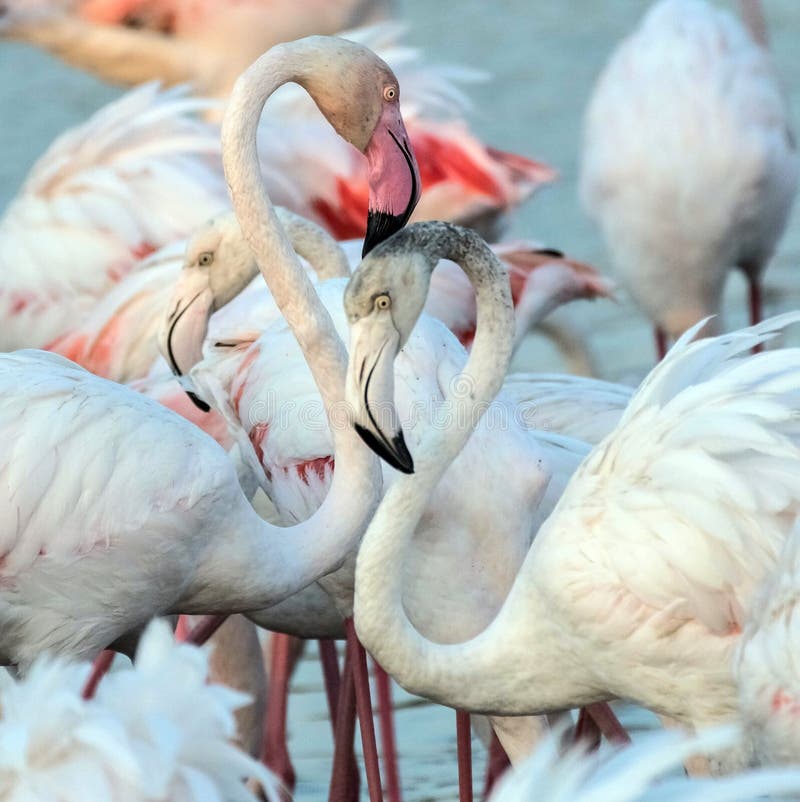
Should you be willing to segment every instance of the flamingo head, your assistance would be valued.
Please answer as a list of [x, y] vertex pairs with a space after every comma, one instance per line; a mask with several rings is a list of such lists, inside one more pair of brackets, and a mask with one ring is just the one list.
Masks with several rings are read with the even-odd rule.
[[450, 224], [429, 222], [410, 225], [374, 249], [361, 263], [354, 273], [345, 291], [344, 304], [350, 327], [350, 344], [347, 383], [347, 400], [352, 411], [355, 429], [367, 445], [389, 464], [405, 473], [414, 473], [414, 462], [406, 444], [400, 420], [394, 404], [394, 359], [408, 339], [425, 305], [432, 273], [440, 257], [448, 255], [438, 246], [443, 240], [464, 231]]
[[[179, 376], [184, 375], [196, 364], [202, 360], [202, 348], [211, 315], [241, 292], [259, 272], [233, 212], [227, 212], [212, 219], [194, 233], [188, 242], [182, 269], [159, 333], [159, 347], [174, 373]], [[200, 409], [208, 411], [208, 406], [190, 391], [189, 396]]]
[[339, 38], [316, 36], [291, 44], [309, 53], [308, 64], [297, 81], [306, 88], [323, 114], [338, 133], [366, 156], [368, 164], [369, 195], [367, 229], [363, 249], [363, 255], [404, 226], [412, 213], [419, 199], [420, 183], [419, 171], [400, 110], [400, 91], [397, 79], [387, 64], [370, 50], [362, 45]]

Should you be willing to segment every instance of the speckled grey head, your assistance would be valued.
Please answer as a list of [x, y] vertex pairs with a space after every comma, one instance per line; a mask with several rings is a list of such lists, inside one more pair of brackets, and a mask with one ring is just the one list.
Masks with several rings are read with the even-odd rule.
[[[449, 258], [462, 264], [479, 254], [497, 262], [483, 241], [475, 232], [448, 223], [429, 222], [412, 225], [395, 234], [365, 257], [354, 273], [345, 291], [344, 304], [351, 330], [347, 393], [354, 415], [355, 426], [364, 441], [386, 461], [401, 471], [413, 473], [413, 461], [407, 449], [394, 405], [394, 384], [393, 361], [410, 334], [424, 307], [432, 273], [440, 258]], [[483, 279], [480, 270], [476, 267], [478, 283]]]

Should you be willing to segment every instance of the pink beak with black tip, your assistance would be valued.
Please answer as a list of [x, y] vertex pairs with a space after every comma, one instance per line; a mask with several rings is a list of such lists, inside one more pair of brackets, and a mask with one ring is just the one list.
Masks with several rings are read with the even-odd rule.
[[398, 105], [394, 104], [385, 106], [364, 152], [369, 164], [369, 200], [367, 229], [362, 252], [363, 257], [380, 243], [402, 228], [408, 221], [420, 197], [420, 180], [418, 168]]

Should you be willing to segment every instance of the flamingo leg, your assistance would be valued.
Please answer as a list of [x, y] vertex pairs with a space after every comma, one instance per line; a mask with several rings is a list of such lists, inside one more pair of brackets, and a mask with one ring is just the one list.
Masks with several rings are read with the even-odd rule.
[[334, 753], [328, 802], [357, 802], [359, 795], [359, 776], [353, 753], [353, 746], [355, 727], [355, 689], [353, 679], [353, 652], [348, 641], [345, 651], [344, 664], [341, 678], [339, 696], [335, 711], [334, 742]]
[[374, 677], [378, 707], [378, 712], [386, 787], [388, 802], [401, 802], [401, 793], [398, 758], [396, 745], [394, 715], [392, 696], [391, 679], [378, 663], [373, 661], [374, 665]]
[[383, 802], [383, 796], [377, 745], [375, 735], [373, 714], [365, 649], [358, 640], [352, 618], [345, 620], [348, 646], [353, 652], [353, 680], [355, 688], [356, 708], [359, 720], [367, 781], [370, 802]]
[[111, 667], [116, 653], [110, 650], [104, 650], [94, 660], [90, 674], [84, 686], [82, 693], [83, 699], [88, 700], [93, 698], [99, 683]]
[[762, 302], [763, 304], [761, 286], [759, 278], [748, 276], [749, 296], [749, 305], [750, 321], [751, 325], [755, 325], [761, 322], [763, 313]]
[[456, 710], [456, 730], [458, 765], [459, 797], [459, 802], [473, 802], [472, 752], [471, 743], [471, 731], [470, 716], [468, 712]]
[[581, 708], [574, 732], [574, 742], [583, 741], [591, 752], [598, 749], [601, 741], [601, 731], [595, 720], [590, 714], [587, 708]]
[[655, 327], [654, 332], [654, 336], [657, 356], [657, 360], [660, 362], [665, 356], [667, 352], [667, 336], [665, 331], [659, 327]]
[[198, 646], [204, 645], [227, 619], [228, 615], [209, 615], [203, 617], [201, 621], [190, 630], [184, 640], [186, 642]]
[[272, 651], [269, 682], [267, 708], [261, 760], [279, 779], [289, 794], [295, 789], [296, 775], [288, 752], [286, 727], [289, 687], [292, 665], [292, 636], [280, 633], [272, 633]]
[[496, 734], [493, 732], [489, 747], [484, 788], [482, 797], [485, 801], [489, 796], [497, 781], [510, 766], [510, 762], [507, 755]]
[[[749, 304], [750, 320], [751, 326], [761, 322], [763, 313], [761, 284], [759, 278], [748, 275], [749, 295]], [[759, 344], [755, 346], [752, 350], [754, 354], [763, 351], [763, 346]]]
[[611, 708], [607, 703], [593, 703], [581, 709], [575, 731], [575, 740], [583, 739], [587, 741], [590, 749], [595, 751], [599, 746], [601, 737], [605, 736], [608, 741], [617, 745], [626, 745], [631, 743], [631, 738]]
[[[337, 736], [336, 723], [338, 719], [338, 706], [341, 693], [342, 681], [340, 674], [335, 641], [321, 638], [318, 642], [320, 661], [322, 668], [330, 720], [335, 744]], [[343, 782], [340, 799], [344, 802], [358, 802], [359, 792], [359, 780], [358, 767], [352, 747], [353, 741], [354, 719], [349, 740], [350, 748], [348, 752], [347, 778]], [[354, 712], [354, 697], [351, 692], [350, 706]], [[352, 674], [350, 674], [350, 686], [352, 690]]]

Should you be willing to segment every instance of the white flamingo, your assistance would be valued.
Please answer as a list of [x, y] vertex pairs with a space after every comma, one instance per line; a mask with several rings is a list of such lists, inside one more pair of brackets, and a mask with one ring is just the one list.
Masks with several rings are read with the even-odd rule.
[[249, 775], [259, 781], [270, 801], [280, 799], [276, 782], [265, 768], [229, 743], [234, 733], [234, 713], [248, 697], [220, 685], [208, 684], [209, 657], [203, 650], [175, 642], [166, 623], [154, 620], [144, 632], [132, 667], [113, 671], [99, 687], [93, 699], [81, 698], [91, 665], [70, 663], [50, 655], [39, 656], [23, 679], [16, 679], [4, 671], [0, 673], [0, 743], [0, 788], [6, 802], [57, 798], [66, 802], [161, 802], [168, 799], [202, 802], [223, 799], [233, 802], [256, 802], [241, 780]]
[[[64, 356], [100, 376], [122, 382], [140, 379], [155, 371], [159, 377], [164, 373], [153, 366], [159, 356], [158, 333], [183, 264], [187, 242], [182, 240], [163, 248], [143, 261], [92, 308], [79, 325], [50, 344], [47, 349]], [[320, 227], [284, 209], [277, 208], [279, 219], [296, 252], [307, 261], [318, 279], [349, 275], [349, 264], [335, 241]], [[189, 248], [194, 243], [203, 259], [224, 260], [234, 274], [247, 273], [249, 280], [258, 276], [258, 268], [232, 214], [228, 212], [216, 216], [191, 237]], [[213, 305], [203, 307], [208, 314], [230, 300], [230, 294], [220, 287], [215, 276]], [[224, 232], [231, 225], [235, 225], [237, 236], [235, 240], [213, 234], [220, 229]], [[279, 314], [272, 300], [269, 306], [273, 315]], [[203, 272], [205, 266], [197, 265], [198, 272]], [[263, 279], [259, 279], [260, 286], [264, 287]]]
[[[752, 323], [761, 316], [760, 280], [784, 229], [797, 187], [798, 159], [786, 105], [768, 51], [755, 41], [734, 16], [701, 0], [662, 0], [651, 8], [637, 30], [618, 47], [597, 82], [586, 116], [580, 185], [581, 196], [588, 213], [599, 223], [619, 276], [638, 305], [656, 325], [660, 353], [669, 337], [675, 337], [701, 318], [718, 313], [727, 275], [734, 266], [744, 272], [750, 287]], [[758, 0], [742, 0], [747, 20], [762, 20]]]
[[[490, 615], [505, 595], [537, 524], [552, 508], [561, 488], [585, 450], [580, 445], [557, 438], [530, 435], [509, 406], [510, 433], [484, 429], [441, 488], [442, 509], [432, 517], [429, 531], [419, 533], [420, 548], [406, 569], [405, 603], [422, 617], [429, 586], [451, 613], [450, 619], [424, 617], [424, 624], [435, 638], [453, 638], [456, 619], [465, 632]], [[325, 497], [334, 471], [334, 451], [318, 398], [301, 353], [285, 323], [276, 318], [259, 295], [250, 294], [254, 315], [247, 316], [241, 303], [230, 317], [220, 309], [210, 342], [218, 345], [191, 375], [198, 394], [224, 413], [245, 451], [252, 448], [254, 470], [261, 471], [265, 489], [286, 522], [302, 520], [314, 512]], [[438, 388], [466, 357], [455, 339], [437, 321], [427, 320], [425, 329], [407, 346], [398, 375], [407, 392], [403, 407], [410, 417], [417, 409], [415, 435], [423, 439], [426, 428], [436, 423], [431, 413], [442, 391]], [[199, 354], [204, 327], [196, 317], [206, 317], [213, 296], [210, 272], [222, 271], [215, 281], [217, 292], [227, 297], [232, 291], [225, 274], [244, 284], [250, 277], [215, 254], [220, 232], [213, 226], [187, 250], [187, 263], [170, 310], [188, 308], [188, 302], [201, 291], [209, 294], [196, 313], [188, 311], [186, 329], [168, 324], [163, 333], [174, 338], [165, 353]], [[464, 497], [463, 487], [490, 441], [505, 448], [510, 459], [530, 466], [530, 476], [537, 476], [542, 457], [555, 474], [540, 510], [537, 488], [531, 496], [526, 472], [521, 470], [521, 480], [512, 486], [504, 476], [496, 486], [490, 477]], [[305, 637], [342, 636], [341, 623], [311, 607], [305, 593], [294, 618], [286, 619], [290, 600], [282, 606], [281, 621], [274, 621], [274, 609], [251, 614], [260, 625]], [[486, 528], [474, 526], [492, 493], [505, 493], [509, 509], [507, 537], [485, 540]], [[543, 266], [543, 286], [537, 285], [538, 268], [529, 273], [530, 309], [548, 310], [563, 288]], [[562, 383], [558, 399], [536, 401], [535, 379], [527, 391], [525, 414], [534, 408], [533, 424], [558, 431], [552, 411], [569, 392]], [[534, 736], [530, 722], [506, 722], [503, 742], [515, 759], [528, 752]], [[341, 331], [346, 327], [341, 304], [343, 280], [320, 283], [316, 289]], [[588, 429], [600, 429], [602, 421], [591, 409], [608, 413], [605, 384], [599, 406], [592, 402], [591, 383], [583, 380], [575, 383], [585, 408], [583, 417]], [[323, 585], [339, 602], [343, 615], [349, 615], [352, 583], [352, 565], [332, 587], [328, 577]], [[443, 581], [434, 565], [452, 565], [455, 560], [464, 567]], [[270, 321], [274, 321], [251, 346], [247, 335]], [[204, 272], [200, 264], [202, 254], [211, 254], [211, 267]], [[387, 469], [383, 481], [392, 482], [397, 474]], [[618, 413], [628, 398], [622, 390]], [[446, 278], [456, 266], [444, 264]], [[234, 333], [225, 329], [229, 318]], [[243, 316], [245, 332], [239, 334]], [[547, 380], [546, 394], [553, 395]]]
[[189, 98], [184, 89], [162, 91], [151, 85], [139, 88], [93, 115], [86, 123], [60, 136], [34, 166], [21, 190], [0, 218], [0, 350], [44, 346], [76, 324], [116, 282], [128, 273], [139, 258], [185, 235], [226, 205], [225, 184], [209, 157], [220, 150], [212, 128], [195, 117], [209, 103]]
[[[6, 579], [0, 601], [4, 624], [0, 652], [6, 661], [27, 664], [43, 647], [87, 655], [119, 640], [158, 612], [234, 612], [265, 608], [307, 585], [336, 566], [356, 542], [367, 521], [381, 482], [376, 467], [352, 433], [341, 427], [334, 435], [339, 466], [329, 496], [315, 515], [299, 526], [280, 530], [260, 520], [242, 495], [233, 465], [217, 445], [198, 430], [142, 396], [93, 376], [53, 354], [23, 352], [3, 357], [5, 452], [1, 470], [7, 475], [3, 515], [7, 540], [1, 574]], [[309, 364], [328, 408], [342, 401], [345, 362], [344, 349], [279, 224], [250, 159], [255, 155], [255, 133], [261, 107], [279, 80], [300, 79], [341, 134], [370, 152], [379, 173], [392, 167], [401, 149], [406, 180], [385, 190], [376, 180], [375, 193], [386, 210], [400, 194], [402, 206], [413, 202], [414, 161], [401, 146], [405, 139], [393, 74], [369, 50], [341, 40], [318, 37], [274, 48], [248, 70], [226, 118], [226, 167], [234, 201], [251, 209], [253, 230], [244, 230], [260, 263], [272, 266], [267, 280], [277, 304], [308, 352]], [[77, 603], [69, 606], [52, 588], [82, 589]], [[76, 435], [103, 445], [97, 450], [65, 446]], [[42, 462], [35, 456], [50, 445], [64, 458]], [[136, 456], [144, 451], [153, 457], [148, 471], [140, 471]], [[59, 420], [44, 442], [40, 432], [44, 421]], [[100, 577], [125, 576], [111, 586]], [[157, 560], [142, 559], [142, 552], [160, 555]], [[117, 459], [106, 461], [112, 443]]]
[[[690, 329], [635, 393], [619, 425], [584, 461], [537, 535], [504, 602], [490, 624], [472, 640], [456, 644], [434, 644], [400, 602], [405, 590], [401, 565], [407, 565], [420, 520], [454, 458], [468, 447], [472, 425], [441, 427], [415, 443], [417, 473], [389, 486], [361, 545], [356, 566], [355, 623], [363, 644], [404, 688], [439, 702], [497, 716], [542, 713], [620, 698], [630, 700], [689, 725], [705, 725], [735, 717], [737, 705], [731, 660], [754, 588], [772, 566], [800, 505], [800, 485], [793, 467], [800, 456], [796, 418], [800, 354], [791, 348], [747, 358], [740, 355], [800, 318], [794, 313], [727, 336], [690, 343], [698, 328]], [[502, 385], [513, 333], [508, 283], [501, 266], [477, 236], [445, 224], [417, 224], [368, 257], [354, 275], [344, 298], [352, 335], [347, 389], [357, 426], [371, 446], [407, 472], [415, 469], [394, 409], [393, 360], [407, 340], [422, 309], [432, 266], [443, 256], [458, 260], [476, 286], [480, 322], [471, 354], [454, 387], [443, 397], [454, 420], [476, 421]], [[428, 614], [446, 618], [450, 611], [432, 605]], [[500, 512], [491, 521], [503, 521], [507, 513], [500, 493]], [[733, 755], [719, 759], [725, 767], [736, 763]]]
[[638, 802], [741, 802], [759, 799], [775, 794], [783, 798], [786, 793], [796, 793], [800, 787], [800, 774], [796, 768], [784, 770], [752, 771], [726, 778], [697, 780], [684, 777], [664, 777], [671, 772], [681, 771], [683, 763], [695, 753], [717, 751], [734, 746], [739, 735], [735, 727], [708, 730], [693, 736], [675, 731], [643, 733], [632, 745], [612, 754], [584, 752], [578, 747], [562, 754], [559, 741], [553, 735], [539, 746], [535, 754], [520, 767], [508, 773], [490, 798], [490, 802], [530, 802], [534, 799], [544, 802]]

